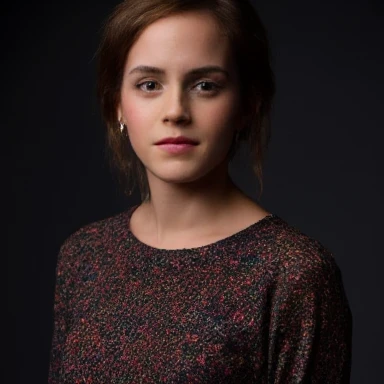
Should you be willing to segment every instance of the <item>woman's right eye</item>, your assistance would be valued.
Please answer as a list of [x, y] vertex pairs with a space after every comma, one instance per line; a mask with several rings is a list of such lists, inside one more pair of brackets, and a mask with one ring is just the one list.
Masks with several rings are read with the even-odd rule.
[[150, 92], [156, 90], [156, 86], [158, 83], [154, 81], [146, 81], [141, 83], [140, 83], [136, 85], [136, 89], [137, 88], [146, 92]]

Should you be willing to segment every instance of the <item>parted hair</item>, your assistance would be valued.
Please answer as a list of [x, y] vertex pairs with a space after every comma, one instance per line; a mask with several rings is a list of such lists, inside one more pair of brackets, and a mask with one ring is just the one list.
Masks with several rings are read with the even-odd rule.
[[260, 196], [263, 188], [262, 175], [263, 162], [270, 137], [271, 127], [271, 111], [275, 88], [274, 74], [271, 65], [271, 57], [267, 33], [255, 9], [249, 0], [126, 0], [116, 6], [103, 25], [101, 39], [97, 53], [98, 62], [97, 91], [103, 119], [107, 128], [106, 135], [107, 147], [111, 165], [116, 171], [125, 193], [130, 195], [136, 186], [139, 187], [142, 200], [149, 200], [150, 192], [145, 167], [132, 149], [128, 136], [121, 133], [117, 114], [117, 107], [120, 101], [121, 87], [126, 58], [132, 46], [146, 27], [157, 20], [177, 13], [200, 10], [209, 12], [214, 17], [225, 36], [229, 39], [235, 60], [240, 82], [242, 112], [246, 118], [247, 123], [233, 141], [228, 154], [231, 161], [239, 147], [240, 141], [247, 142], [254, 172], [260, 185]]

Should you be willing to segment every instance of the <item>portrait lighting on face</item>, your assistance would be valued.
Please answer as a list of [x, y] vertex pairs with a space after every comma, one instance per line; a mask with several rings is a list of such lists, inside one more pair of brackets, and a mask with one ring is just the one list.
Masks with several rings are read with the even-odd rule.
[[239, 87], [235, 65], [232, 58], [232, 51], [229, 39], [223, 35], [213, 16], [206, 12], [190, 12], [162, 18], [148, 26], [139, 36], [131, 48], [126, 60], [117, 115], [126, 125], [131, 145], [135, 153], [145, 167], [149, 184], [156, 178], [165, 182], [182, 183], [197, 181], [209, 173], [211, 178], [216, 172], [224, 173], [228, 172], [221, 163], [228, 162], [227, 155], [240, 121], [239, 117], [240, 103]]

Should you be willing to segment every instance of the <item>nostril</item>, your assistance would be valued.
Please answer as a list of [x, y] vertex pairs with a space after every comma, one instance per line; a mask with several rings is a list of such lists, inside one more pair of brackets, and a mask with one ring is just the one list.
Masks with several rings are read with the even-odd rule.
[[164, 122], [173, 122], [177, 124], [184, 124], [190, 121], [190, 116], [183, 114], [185, 115], [175, 115], [177, 116], [168, 115], [164, 118]]

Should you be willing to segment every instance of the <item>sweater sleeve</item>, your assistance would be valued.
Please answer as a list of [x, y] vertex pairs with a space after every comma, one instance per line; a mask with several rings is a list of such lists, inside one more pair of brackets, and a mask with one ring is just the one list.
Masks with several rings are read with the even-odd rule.
[[298, 248], [294, 248], [282, 257], [278, 276], [272, 299], [272, 306], [269, 341], [268, 372], [268, 383], [280, 384], [299, 383], [330, 383], [334, 384], [350, 382], [352, 331], [352, 316], [343, 286], [341, 273], [331, 253], [320, 245], [313, 249], [302, 251]]
[[56, 279], [54, 299], [54, 316], [53, 333], [51, 345], [48, 383], [51, 384], [62, 382], [61, 375], [61, 371], [63, 355], [63, 350], [65, 345], [69, 323], [70, 323], [70, 300], [72, 288], [75, 283], [75, 276], [73, 272], [74, 263], [71, 258], [75, 252], [72, 239], [68, 239], [62, 246], [58, 255], [56, 271]]

